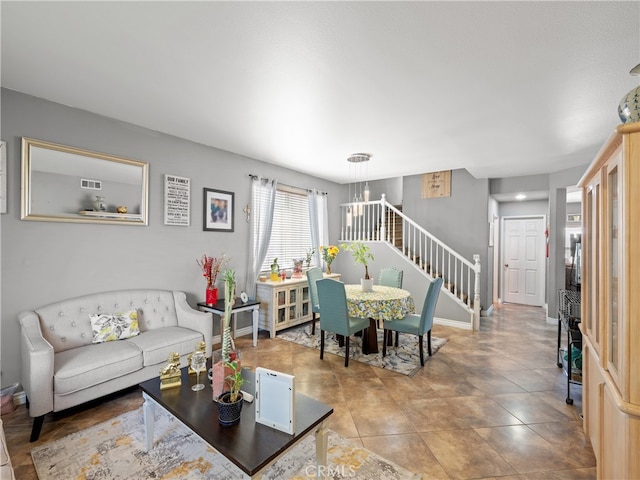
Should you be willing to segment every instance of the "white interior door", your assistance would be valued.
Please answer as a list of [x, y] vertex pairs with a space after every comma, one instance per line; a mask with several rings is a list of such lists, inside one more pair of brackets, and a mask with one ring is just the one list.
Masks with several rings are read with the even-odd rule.
[[529, 218], [504, 218], [502, 231], [503, 259], [503, 298], [504, 302], [538, 306], [542, 306], [544, 302], [545, 254], [544, 217], [531, 217]]

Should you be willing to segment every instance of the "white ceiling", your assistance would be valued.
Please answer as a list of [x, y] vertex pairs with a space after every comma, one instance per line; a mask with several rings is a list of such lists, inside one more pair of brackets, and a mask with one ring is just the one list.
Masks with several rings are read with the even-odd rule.
[[1, 2], [2, 86], [338, 182], [352, 181], [346, 157], [357, 151], [374, 154], [365, 171], [370, 180], [465, 167], [473, 176], [491, 178], [546, 173], [588, 163], [618, 123], [617, 105], [625, 93], [639, 84], [638, 77], [629, 76], [629, 70], [640, 62], [640, 2], [150, 2]]

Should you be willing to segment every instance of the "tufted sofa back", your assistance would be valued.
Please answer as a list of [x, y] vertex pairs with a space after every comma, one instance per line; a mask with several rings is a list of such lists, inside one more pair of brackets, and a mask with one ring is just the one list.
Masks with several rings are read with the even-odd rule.
[[139, 325], [141, 332], [169, 326], [174, 326], [178, 325], [174, 297], [174, 292], [163, 290], [150, 290], [124, 290], [92, 294], [51, 304], [35, 310], [39, 317], [42, 334], [51, 345], [56, 353], [78, 347], [91, 344], [93, 337], [89, 314], [100, 313], [108, 314], [128, 311], [134, 309], [138, 311]]

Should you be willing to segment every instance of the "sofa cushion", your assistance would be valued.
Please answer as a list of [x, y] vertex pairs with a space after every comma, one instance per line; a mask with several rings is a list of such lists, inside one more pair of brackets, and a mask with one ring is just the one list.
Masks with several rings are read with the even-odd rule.
[[138, 323], [137, 310], [129, 310], [131, 311], [109, 314], [89, 314], [93, 335], [93, 343], [99, 343], [124, 339], [132, 337], [140, 334]]
[[143, 359], [141, 349], [125, 340], [118, 342], [108, 342], [80, 347], [55, 354], [54, 363], [54, 390], [56, 394], [61, 395], [71, 394], [75, 392], [133, 372], [142, 368]]
[[170, 353], [177, 352], [182, 356], [194, 351], [198, 343], [203, 340], [203, 335], [199, 332], [189, 329], [181, 327], [165, 327], [165, 328], [147, 331], [124, 341], [128, 343], [135, 344], [143, 353], [143, 363], [145, 367], [166, 362]]

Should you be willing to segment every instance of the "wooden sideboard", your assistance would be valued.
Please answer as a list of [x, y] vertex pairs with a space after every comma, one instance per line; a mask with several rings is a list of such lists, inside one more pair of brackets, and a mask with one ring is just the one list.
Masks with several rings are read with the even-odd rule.
[[[257, 282], [256, 300], [260, 302], [259, 317], [259, 327], [270, 332], [270, 338], [275, 337], [277, 331], [307, 322], [312, 319], [311, 303], [308, 282], [305, 274], [302, 278], [292, 278], [281, 281], [273, 281]], [[341, 274], [325, 274], [324, 277], [340, 280]]]
[[591, 441], [597, 461], [597, 477], [603, 479], [625, 479], [640, 478], [640, 142], [640, 123], [620, 125], [602, 148], [580, 181], [583, 194], [583, 267], [581, 327], [583, 335], [583, 403], [584, 429]]

